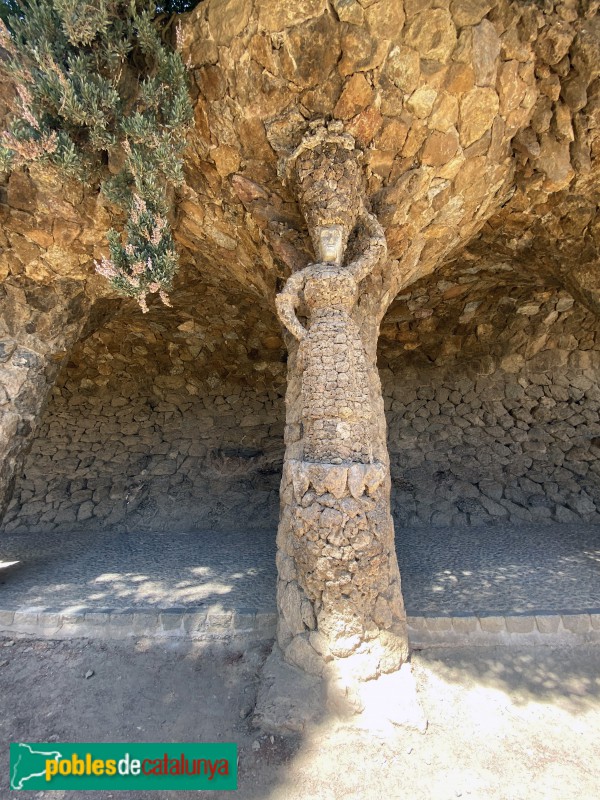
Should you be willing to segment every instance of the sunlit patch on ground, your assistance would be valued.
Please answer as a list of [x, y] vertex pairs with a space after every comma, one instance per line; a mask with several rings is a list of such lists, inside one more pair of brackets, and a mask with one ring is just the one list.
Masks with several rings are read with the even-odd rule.
[[[2, 542], [3, 563], [20, 562], [13, 568], [0, 568], [3, 608], [30, 606], [62, 607], [75, 604], [94, 607], [149, 606], [196, 606], [219, 601], [229, 608], [251, 608], [263, 611], [275, 611], [275, 532], [236, 530], [225, 533], [211, 530], [174, 532], [169, 534], [138, 532], [126, 534], [78, 532], [60, 537], [36, 534], [4, 535]], [[592, 525], [524, 525], [518, 528], [499, 526], [493, 528], [396, 530], [396, 541], [405, 601], [409, 615], [502, 614], [600, 611], [600, 527]]]

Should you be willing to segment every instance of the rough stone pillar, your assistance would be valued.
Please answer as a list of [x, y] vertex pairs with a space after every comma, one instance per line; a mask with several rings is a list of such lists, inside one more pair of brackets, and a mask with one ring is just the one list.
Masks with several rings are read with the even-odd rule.
[[318, 262], [292, 275], [277, 300], [278, 315], [290, 333], [285, 456], [277, 546], [279, 624], [276, 638], [286, 661], [309, 673], [325, 677], [330, 707], [362, 710], [361, 684], [398, 670], [408, 654], [407, 632], [390, 510], [390, 481], [383, 399], [375, 360], [379, 322], [368, 315], [364, 280], [386, 256], [385, 234], [373, 215], [368, 213], [361, 190], [360, 154], [354, 147], [354, 140], [334, 123], [328, 127], [314, 126], [288, 163], [288, 179], [294, 185], [313, 240]]
[[14, 480], [34, 433], [50, 390], [64, 360], [79, 337], [87, 319], [89, 306], [80, 281], [58, 280], [49, 287], [24, 278], [7, 280], [1, 288], [0, 303], [0, 520], [11, 497]]

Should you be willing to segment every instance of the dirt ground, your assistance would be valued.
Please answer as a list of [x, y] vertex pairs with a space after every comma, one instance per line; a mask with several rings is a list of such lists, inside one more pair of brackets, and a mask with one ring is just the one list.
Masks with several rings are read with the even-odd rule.
[[235, 741], [240, 748], [238, 792], [30, 792], [26, 796], [53, 800], [89, 797], [95, 800], [194, 798], [227, 794], [245, 800], [394, 800], [449, 800], [460, 797], [478, 800], [596, 800], [600, 795], [600, 647], [503, 649], [499, 648], [438, 649], [414, 653], [412, 662], [420, 699], [429, 721], [427, 733], [379, 726], [373, 720], [360, 726], [329, 720], [297, 738], [260, 736], [250, 725], [260, 666], [269, 649], [264, 646], [164, 644], [146, 641], [108, 642], [82, 640], [58, 641], [0, 638], [0, 800], [19, 795], [8, 790], [9, 741]]

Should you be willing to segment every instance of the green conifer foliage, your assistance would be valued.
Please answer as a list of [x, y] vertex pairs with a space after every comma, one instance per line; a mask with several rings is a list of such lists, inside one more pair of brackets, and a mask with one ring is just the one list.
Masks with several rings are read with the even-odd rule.
[[8, 18], [8, 27], [0, 20], [0, 45], [8, 55], [4, 65], [15, 82], [17, 97], [13, 122], [0, 141], [0, 170], [39, 160], [88, 185], [98, 185], [105, 196], [128, 213], [124, 232], [108, 231], [109, 256], [95, 267], [121, 293], [136, 298], [145, 312], [147, 293], [157, 292], [166, 304], [178, 261], [168, 220], [172, 187], [183, 183], [181, 156], [193, 115], [181, 56], [165, 45], [153, 20], [158, 5], [140, 0], [17, 0], [21, 12]]

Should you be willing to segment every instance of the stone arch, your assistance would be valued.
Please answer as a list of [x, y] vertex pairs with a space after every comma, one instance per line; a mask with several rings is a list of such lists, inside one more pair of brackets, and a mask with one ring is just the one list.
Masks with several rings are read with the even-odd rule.
[[455, 526], [600, 521], [600, 471], [597, 467], [599, 432], [600, 325], [597, 316], [546, 275], [525, 271], [520, 260], [495, 257], [473, 248], [429, 278], [414, 284], [399, 295], [382, 322], [379, 361], [387, 404], [394, 515], [398, 526]]
[[181, 293], [173, 310], [145, 316], [111, 300], [112, 312], [103, 324], [89, 325], [66, 359], [51, 391], [51, 398], [4, 523], [6, 530], [23, 529], [67, 530], [71, 528], [158, 530], [217, 528], [225, 530], [243, 518], [245, 527], [276, 526], [279, 476], [282, 461], [283, 403], [285, 372], [283, 344], [273, 313], [250, 300], [232, 286], [198, 282]]

